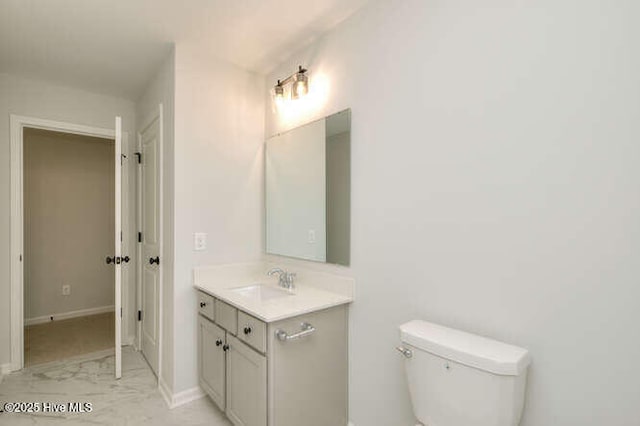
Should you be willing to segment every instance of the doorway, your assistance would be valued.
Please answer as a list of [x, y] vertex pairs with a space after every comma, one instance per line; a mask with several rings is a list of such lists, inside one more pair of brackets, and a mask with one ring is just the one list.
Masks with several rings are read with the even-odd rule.
[[114, 299], [113, 284], [115, 280], [115, 269], [105, 264], [104, 256], [112, 251], [115, 228], [114, 196], [114, 140], [108, 139], [25, 127], [23, 134], [24, 284], [24, 363], [25, 367], [114, 348], [115, 336]]
[[[129, 228], [128, 211], [128, 177], [127, 168], [123, 166], [127, 159], [127, 134], [122, 131], [122, 121], [120, 117], [114, 117], [115, 126], [111, 129], [93, 127], [30, 117], [10, 115], [11, 141], [11, 341], [11, 358], [10, 371], [16, 371], [25, 367], [25, 325], [30, 326], [47, 319], [53, 322], [71, 320], [87, 313], [111, 315], [112, 330], [110, 334], [115, 336], [111, 345], [115, 354], [115, 375], [118, 379], [121, 374], [121, 351], [122, 329], [127, 330], [127, 326], [133, 319], [133, 308], [127, 290], [129, 286], [127, 268], [130, 257], [123, 254], [129, 252], [129, 240], [126, 236]], [[115, 271], [111, 289], [114, 294], [114, 305], [109, 305], [96, 307], [97, 311], [91, 308], [62, 312], [56, 312], [52, 315], [33, 316], [33, 312], [25, 312], [25, 251], [24, 161], [24, 135], [34, 130], [66, 134], [66, 137], [86, 136], [100, 139], [94, 143], [109, 144], [115, 147], [111, 150], [113, 170], [111, 185], [113, 189], [112, 205], [114, 213], [114, 226], [101, 226], [102, 231], [110, 228], [112, 232], [110, 249], [105, 253], [101, 253], [95, 261], [105, 263], [105, 256]], [[53, 282], [53, 288], [59, 287], [58, 291], [66, 297], [73, 296], [74, 283]], [[54, 215], [55, 208], [70, 207], [65, 203], [58, 203], [58, 207], [43, 210], [48, 215]], [[67, 260], [73, 260], [78, 252], [63, 253]], [[85, 231], [85, 238], [91, 238], [98, 230]], [[60, 248], [61, 242], [57, 241], [54, 249], [48, 250], [64, 251]], [[82, 223], [86, 219], [81, 217], [73, 226], [78, 227], [78, 222]], [[58, 331], [59, 336], [67, 334], [68, 330]], [[93, 326], [100, 322], [98, 318], [93, 318]], [[128, 306], [131, 306], [131, 315], [123, 315], [129, 311]], [[67, 155], [74, 158], [75, 152]], [[69, 233], [77, 231], [72, 227]], [[102, 321], [109, 321], [109, 316]], [[97, 312], [101, 309], [108, 312]], [[57, 264], [60, 269], [65, 268]]]

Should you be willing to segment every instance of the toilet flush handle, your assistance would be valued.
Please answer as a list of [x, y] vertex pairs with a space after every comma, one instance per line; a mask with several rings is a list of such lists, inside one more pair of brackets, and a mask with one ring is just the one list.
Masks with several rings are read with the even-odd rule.
[[402, 354], [407, 358], [412, 358], [413, 354], [411, 350], [407, 348], [400, 346], [399, 346], [395, 348], [398, 351]]

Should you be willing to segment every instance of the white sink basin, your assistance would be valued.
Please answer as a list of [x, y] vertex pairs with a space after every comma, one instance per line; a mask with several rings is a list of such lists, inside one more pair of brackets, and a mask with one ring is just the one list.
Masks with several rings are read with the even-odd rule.
[[290, 296], [293, 295], [286, 290], [277, 288], [276, 288], [262, 284], [255, 284], [253, 285], [245, 286], [232, 289], [231, 291], [240, 295], [244, 297], [258, 301], [264, 301], [279, 298]]

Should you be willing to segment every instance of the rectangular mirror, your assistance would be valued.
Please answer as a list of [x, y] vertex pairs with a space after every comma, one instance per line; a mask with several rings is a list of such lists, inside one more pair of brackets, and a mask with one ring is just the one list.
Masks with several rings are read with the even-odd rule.
[[350, 134], [351, 110], [345, 110], [322, 119], [274, 136], [266, 141], [266, 253], [335, 264], [350, 265]]

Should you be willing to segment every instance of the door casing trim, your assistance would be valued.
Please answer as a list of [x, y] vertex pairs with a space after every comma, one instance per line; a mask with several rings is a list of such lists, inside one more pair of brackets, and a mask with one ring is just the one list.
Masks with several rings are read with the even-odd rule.
[[[34, 117], [10, 114], [10, 149], [11, 154], [10, 169], [11, 203], [10, 226], [11, 230], [10, 241], [11, 246], [10, 273], [11, 288], [10, 293], [10, 345], [11, 349], [10, 360], [10, 371], [16, 371], [24, 368], [24, 276], [22, 256], [24, 247], [23, 235], [24, 231], [23, 204], [23, 179], [24, 175], [23, 164], [23, 136], [25, 128], [30, 128], [61, 132], [96, 137], [111, 140], [115, 140], [115, 129], [102, 128]], [[128, 213], [129, 203], [127, 203], [129, 191], [128, 186], [128, 174], [123, 167], [122, 199], [126, 201], [123, 204], [123, 232], [128, 229]], [[128, 132], [122, 132], [122, 145], [123, 153], [128, 151]], [[123, 287], [129, 287], [128, 274], [123, 274]], [[126, 331], [128, 323], [128, 315], [124, 315], [122, 328]], [[123, 299], [123, 308], [127, 304], [126, 295]], [[127, 242], [125, 238], [123, 245]]]

